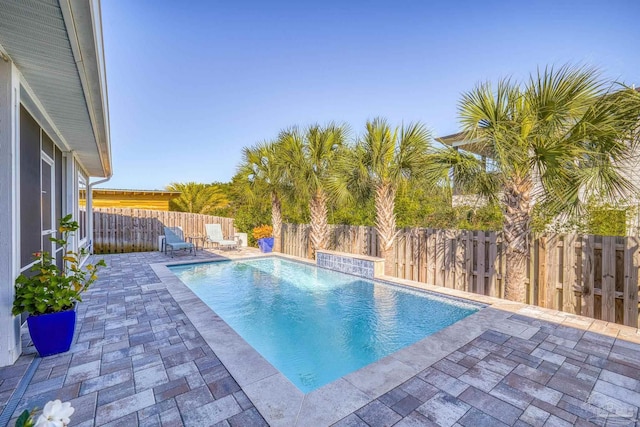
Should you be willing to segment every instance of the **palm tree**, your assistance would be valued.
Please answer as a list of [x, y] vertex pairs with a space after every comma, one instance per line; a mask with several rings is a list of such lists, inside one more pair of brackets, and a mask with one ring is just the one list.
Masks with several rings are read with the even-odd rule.
[[212, 214], [217, 209], [226, 207], [229, 203], [222, 189], [215, 185], [191, 182], [185, 183], [171, 183], [165, 189], [169, 191], [181, 192], [180, 196], [170, 201], [170, 208], [175, 211], [196, 213], [201, 214]]
[[366, 133], [349, 152], [341, 155], [340, 165], [329, 186], [330, 190], [338, 197], [349, 197], [354, 194], [364, 197], [370, 192], [374, 192], [376, 213], [375, 223], [380, 242], [381, 253], [385, 260], [385, 274], [392, 274], [394, 265], [393, 254], [393, 246], [397, 232], [396, 227], [395, 200], [398, 187], [412, 177], [421, 174], [423, 164], [430, 146], [430, 133], [422, 123], [413, 123], [406, 126], [392, 128], [385, 119], [377, 118], [366, 123]]
[[271, 200], [271, 212], [274, 242], [274, 251], [281, 252], [282, 211], [281, 200], [286, 189], [286, 175], [281, 163], [281, 144], [274, 142], [263, 142], [251, 148], [243, 148], [243, 159], [239, 171], [240, 175], [244, 176], [249, 182], [255, 196], [259, 196], [260, 193], [265, 192], [268, 194]]
[[308, 199], [311, 222], [310, 238], [314, 255], [316, 250], [328, 248], [330, 234], [328, 222], [328, 195], [325, 187], [331, 175], [333, 161], [336, 159], [336, 154], [343, 145], [346, 137], [346, 127], [330, 123], [324, 127], [316, 124], [310, 126], [302, 133], [297, 127], [281, 132], [279, 139], [283, 147], [283, 161], [288, 167], [289, 178], [294, 184], [297, 197]]
[[433, 180], [447, 181], [451, 176], [459, 188], [478, 193], [500, 204], [504, 213], [503, 233], [506, 249], [505, 299], [524, 302], [526, 297], [525, 281], [531, 231], [533, 202], [541, 204], [551, 217], [576, 215], [584, 202], [595, 194], [606, 200], [616, 200], [634, 189], [624, 176], [622, 168], [638, 142], [639, 94], [631, 89], [614, 90], [613, 84], [601, 80], [596, 70], [580, 67], [564, 66], [558, 69], [546, 68], [531, 75], [523, 86], [507, 79], [500, 81], [495, 89], [488, 83], [481, 84], [463, 96], [458, 109], [464, 136], [492, 161], [488, 169], [477, 156], [450, 148], [435, 150], [427, 163], [427, 171]]

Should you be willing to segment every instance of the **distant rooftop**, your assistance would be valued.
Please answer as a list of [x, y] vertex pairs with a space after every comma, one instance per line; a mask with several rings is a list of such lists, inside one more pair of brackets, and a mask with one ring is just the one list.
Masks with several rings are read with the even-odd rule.
[[178, 191], [152, 190], [128, 189], [116, 189], [98, 188], [94, 188], [93, 191], [94, 196], [97, 194], [103, 195], [112, 194], [142, 195], [155, 196], [153, 195], [164, 196], [172, 196], [177, 197], [182, 193]]
[[487, 148], [482, 144], [476, 142], [467, 138], [464, 132], [460, 132], [436, 138], [436, 141], [448, 146], [455, 147], [459, 147], [466, 151], [474, 153], [480, 155], [489, 156]]

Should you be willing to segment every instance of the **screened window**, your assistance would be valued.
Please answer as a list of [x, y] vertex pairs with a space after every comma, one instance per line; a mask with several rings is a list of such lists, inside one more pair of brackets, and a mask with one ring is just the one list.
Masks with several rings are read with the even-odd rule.
[[53, 167], [48, 159], [42, 159], [41, 166], [41, 197], [42, 219], [42, 228], [43, 232], [51, 230], [54, 228], [53, 221], [53, 193], [52, 195], [53, 185], [52, 179], [53, 171]]
[[55, 146], [53, 142], [43, 130], [42, 135], [42, 151], [48, 156], [52, 158], [54, 157], [54, 154]]
[[40, 129], [38, 124], [22, 106], [20, 112], [20, 226], [21, 248], [21, 266], [24, 267], [33, 262], [33, 253], [41, 250], [42, 229], [41, 216], [41, 162]]
[[59, 221], [62, 217], [63, 197], [63, 190], [62, 192], [63, 184], [63, 159], [62, 152], [56, 148], [55, 153], [55, 201], [56, 199], [55, 208], [55, 222], [56, 228], [59, 223]]
[[38, 123], [25, 108], [21, 106], [20, 115], [20, 244], [21, 249], [20, 256], [21, 267], [25, 268], [34, 262], [33, 252], [45, 251], [50, 253], [57, 258], [62, 258], [62, 252], [49, 239], [55, 235], [57, 228], [57, 222], [62, 215], [63, 199], [63, 159], [62, 152], [42, 129]]
[[[57, 234], [57, 229], [59, 222], [62, 217], [63, 197], [62, 186], [63, 188], [63, 160], [62, 151], [56, 147], [55, 152], [54, 167], [55, 165], [55, 220], [54, 224]], [[56, 260], [61, 263], [63, 247], [58, 247], [56, 251]]]

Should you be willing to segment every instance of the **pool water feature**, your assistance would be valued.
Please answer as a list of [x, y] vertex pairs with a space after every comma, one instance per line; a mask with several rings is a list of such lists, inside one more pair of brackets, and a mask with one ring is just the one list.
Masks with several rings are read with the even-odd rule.
[[171, 266], [170, 270], [207, 305], [267, 360], [303, 392], [307, 393], [410, 345], [478, 311], [477, 305], [388, 284], [377, 282], [276, 257]]

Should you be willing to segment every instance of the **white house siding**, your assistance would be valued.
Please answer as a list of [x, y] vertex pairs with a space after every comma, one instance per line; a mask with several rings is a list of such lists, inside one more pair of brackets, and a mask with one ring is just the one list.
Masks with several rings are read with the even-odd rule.
[[[69, 213], [79, 220], [78, 197], [80, 178], [88, 185], [90, 176], [105, 177], [111, 176], [111, 165], [107, 101], [102, 44], [99, 1], [59, 2], [55, 0], [0, 0], [0, 366], [12, 364], [21, 354], [20, 334], [21, 316], [12, 316], [15, 279], [33, 265], [32, 251], [51, 251], [60, 267], [63, 253], [48, 239], [56, 232], [58, 219]], [[88, 244], [91, 230], [87, 229], [86, 234], [73, 240], [70, 249], [75, 249]], [[91, 203], [87, 201], [87, 211], [91, 212]]]

